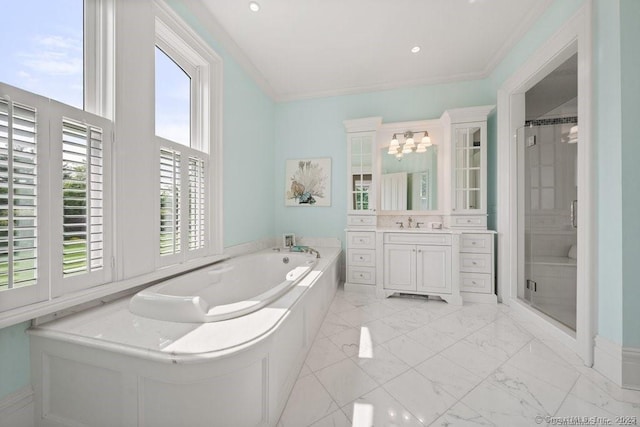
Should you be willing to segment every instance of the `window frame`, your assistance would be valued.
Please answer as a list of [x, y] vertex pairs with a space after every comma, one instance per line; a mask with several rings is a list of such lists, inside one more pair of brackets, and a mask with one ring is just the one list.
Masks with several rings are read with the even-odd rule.
[[[222, 59], [188, 26], [163, 1], [155, 1], [155, 39], [154, 48], [158, 47], [184, 71], [191, 77], [191, 112], [190, 147], [155, 135], [156, 161], [160, 160], [160, 150], [164, 148], [180, 152], [181, 160], [181, 250], [179, 254], [160, 255], [160, 202], [156, 203], [156, 228], [158, 235], [156, 242], [156, 262], [159, 267], [165, 267], [210, 255], [220, 255], [223, 249], [222, 170]], [[189, 249], [188, 227], [189, 223], [189, 160], [192, 156], [203, 160], [205, 165], [205, 230], [204, 247], [197, 249]], [[158, 184], [160, 179], [158, 167]]]

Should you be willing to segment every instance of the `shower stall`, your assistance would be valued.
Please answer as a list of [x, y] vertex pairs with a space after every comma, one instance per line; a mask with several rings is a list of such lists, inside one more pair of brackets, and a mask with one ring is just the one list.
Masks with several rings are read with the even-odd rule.
[[517, 134], [518, 156], [518, 231], [519, 235], [518, 262], [518, 298], [563, 325], [571, 331], [576, 331], [577, 249], [577, 229], [579, 222], [577, 215], [577, 116], [527, 121]]

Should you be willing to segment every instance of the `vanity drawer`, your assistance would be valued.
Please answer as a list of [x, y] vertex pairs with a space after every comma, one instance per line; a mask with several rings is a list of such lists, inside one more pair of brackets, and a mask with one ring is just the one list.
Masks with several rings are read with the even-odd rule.
[[363, 226], [376, 227], [376, 215], [349, 215], [347, 218], [347, 226]]
[[460, 252], [477, 253], [492, 253], [492, 246], [493, 234], [462, 234], [460, 240]]
[[487, 219], [486, 215], [467, 215], [463, 216], [455, 216], [451, 218], [451, 227], [467, 227], [482, 228], [486, 228], [487, 224]]
[[349, 231], [351, 232], [347, 232], [347, 245], [349, 249], [356, 248], [375, 249], [375, 232], [353, 232]]
[[375, 267], [375, 259], [376, 251], [372, 249], [350, 249], [347, 251], [348, 255], [348, 262], [349, 266], [366, 266]]
[[460, 253], [460, 272], [483, 273], [491, 273], [492, 269], [492, 258], [491, 254], [462, 253]]
[[486, 293], [493, 293], [493, 284], [491, 279], [492, 275], [491, 274], [475, 273], [471, 273], [461, 272], [460, 275], [460, 290], [465, 292]]
[[385, 233], [384, 238], [384, 243], [401, 244], [438, 245], [447, 246], [451, 246], [451, 235], [442, 233]]
[[347, 282], [356, 284], [360, 284], [375, 285], [376, 282], [375, 277], [375, 267], [349, 267], [347, 271]]

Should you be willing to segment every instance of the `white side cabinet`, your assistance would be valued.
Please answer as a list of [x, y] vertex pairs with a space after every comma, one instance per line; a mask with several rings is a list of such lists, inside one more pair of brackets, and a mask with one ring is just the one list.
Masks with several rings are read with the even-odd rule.
[[494, 233], [490, 231], [483, 232], [479, 231], [471, 232], [462, 232], [460, 239], [459, 270], [460, 268], [460, 288], [464, 300], [474, 302], [487, 302], [496, 303], [497, 299], [494, 289], [495, 278], [494, 263]]
[[382, 249], [382, 258], [378, 264], [378, 270], [384, 279], [377, 281], [378, 296], [385, 297], [395, 293], [408, 293], [438, 296], [452, 304], [461, 304], [458, 282], [458, 236], [445, 233], [421, 233], [379, 232], [377, 240]]
[[376, 258], [375, 229], [377, 220], [375, 194], [376, 196], [376, 132], [382, 121], [380, 116], [360, 119], [344, 121], [347, 136], [347, 204], [348, 208], [346, 238], [346, 288], [375, 289], [376, 277], [376, 270], [375, 266]]

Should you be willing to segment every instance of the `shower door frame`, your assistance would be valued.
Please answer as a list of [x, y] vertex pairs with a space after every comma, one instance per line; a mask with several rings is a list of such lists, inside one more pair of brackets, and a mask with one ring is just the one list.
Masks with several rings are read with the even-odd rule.
[[[596, 207], [592, 189], [596, 188], [594, 179], [595, 151], [592, 142], [591, 116], [592, 84], [591, 67], [592, 61], [591, 12], [592, 0], [586, 0], [574, 15], [553, 35], [536, 50], [529, 58], [503, 85], [498, 91], [498, 125], [497, 132], [498, 180], [497, 228], [498, 234], [498, 292], [500, 300], [526, 316], [533, 322], [575, 350], [588, 367], [593, 364], [595, 320], [595, 268], [597, 256], [595, 250], [596, 223], [595, 218]], [[518, 165], [516, 141], [516, 130], [525, 124], [525, 93], [547, 75], [575, 53], [578, 53], [578, 116], [579, 128], [578, 171], [578, 217], [580, 221], [578, 231], [576, 335], [572, 336], [549, 320], [546, 316], [519, 300], [517, 291], [520, 267], [519, 256], [521, 245], [520, 230], [522, 225], [518, 222]]]

